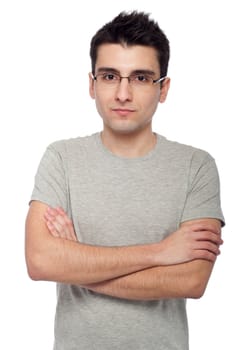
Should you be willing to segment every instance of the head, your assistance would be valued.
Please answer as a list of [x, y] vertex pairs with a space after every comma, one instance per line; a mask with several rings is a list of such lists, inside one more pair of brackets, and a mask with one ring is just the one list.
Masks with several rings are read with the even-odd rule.
[[115, 132], [124, 134], [151, 131], [152, 118], [157, 108], [159, 102], [164, 102], [168, 92], [170, 80], [166, 78], [160, 82], [160, 78], [166, 77], [168, 67], [169, 53], [169, 43], [166, 37], [155, 22], [149, 19], [148, 14], [133, 12], [131, 14], [121, 13], [112, 21], [105, 25], [96, 33], [91, 42], [91, 47], [92, 73], [89, 74], [90, 90], [90, 95], [95, 101], [97, 109], [103, 121], [105, 131]]
[[148, 14], [135, 11], [131, 13], [122, 12], [110, 22], [106, 24], [100, 29], [97, 32], [91, 40], [90, 53], [92, 69], [92, 73], [95, 74], [95, 68], [99, 46], [106, 44], [120, 44], [128, 46], [140, 45], [154, 48], [156, 52], [160, 68], [160, 76], [167, 76], [168, 65], [170, 53], [169, 42], [166, 36], [157, 23], [150, 19]]

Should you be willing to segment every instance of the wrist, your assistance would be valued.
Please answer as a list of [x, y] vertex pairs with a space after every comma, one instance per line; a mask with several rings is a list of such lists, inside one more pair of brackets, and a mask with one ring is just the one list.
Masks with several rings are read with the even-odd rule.
[[158, 266], [161, 265], [161, 261], [160, 257], [161, 249], [160, 243], [151, 243], [149, 247], [149, 254], [148, 252], [150, 267]]

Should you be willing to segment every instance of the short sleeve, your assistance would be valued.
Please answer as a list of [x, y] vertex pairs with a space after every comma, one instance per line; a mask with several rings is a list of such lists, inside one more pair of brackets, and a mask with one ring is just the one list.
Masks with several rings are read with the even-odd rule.
[[205, 152], [203, 153], [204, 157], [202, 155], [200, 151], [199, 154], [194, 154], [191, 163], [189, 175], [189, 179], [188, 192], [181, 221], [182, 222], [195, 219], [206, 218], [214, 218], [220, 220], [223, 227], [225, 224], [225, 222], [221, 207], [220, 194], [220, 185], [219, 176], [217, 168], [215, 161], [209, 154]]
[[37, 200], [45, 203], [53, 207], [61, 206], [65, 210], [67, 211], [67, 184], [64, 163], [64, 157], [60, 151], [52, 145], [50, 145], [46, 150], [41, 160], [35, 177], [35, 181], [34, 188], [32, 193], [31, 200]]

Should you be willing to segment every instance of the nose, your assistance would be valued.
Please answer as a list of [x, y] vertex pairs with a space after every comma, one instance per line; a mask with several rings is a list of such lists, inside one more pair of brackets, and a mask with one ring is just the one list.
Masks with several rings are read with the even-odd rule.
[[123, 77], [125, 78], [121, 78], [121, 80], [117, 87], [116, 94], [116, 100], [122, 102], [131, 101], [132, 99], [132, 91], [131, 86], [127, 77]]

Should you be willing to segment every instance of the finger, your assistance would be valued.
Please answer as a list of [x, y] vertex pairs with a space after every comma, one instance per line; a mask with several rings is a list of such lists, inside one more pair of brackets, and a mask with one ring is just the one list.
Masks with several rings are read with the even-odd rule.
[[53, 218], [51, 222], [54, 228], [57, 232], [60, 238], [68, 239], [67, 238], [67, 236], [64, 225], [63, 225], [61, 221], [60, 223], [59, 217], [57, 217], [57, 216]]
[[209, 241], [213, 242], [218, 245], [224, 244], [223, 243], [223, 241], [219, 235], [211, 232], [209, 231], [200, 231], [202, 232], [198, 232], [194, 233], [194, 235], [195, 239], [200, 241], [204, 240], [205, 241]]
[[201, 259], [213, 262], [215, 262], [217, 258], [217, 255], [216, 255], [209, 251], [205, 250], [197, 250], [194, 255], [194, 260], [197, 259]]
[[57, 210], [54, 208], [50, 207], [49, 206], [46, 210], [45, 214], [50, 216], [51, 217], [55, 217], [57, 214]]
[[44, 217], [46, 225], [52, 235], [56, 237], [60, 237], [60, 234], [55, 224], [56, 218], [54, 215], [54, 210], [53, 212], [52, 208], [47, 208], [50, 210], [46, 210], [45, 214], [44, 212]]
[[[68, 216], [64, 210], [60, 207], [56, 208], [58, 213], [61, 215], [63, 221], [62, 222], [65, 227], [66, 233], [68, 238], [73, 240], [77, 241], [77, 237], [75, 231], [74, 226], [72, 221]], [[61, 218], [60, 219], [61, 221]]]
[[48, 210], [46, 210], [46, 213], [45, 211], [44, 216], [45, 220], [49, 220], [48, 221], [52, 220], [53, 216], [50, 214]]
[[215, 226], [215, 225], [208, 223], [204, 223], [206, 222], [200, 223], [200, 222], [198, 223], [193, 225], [193, 231], [209, 231], [214, 233], [218, 235], [222, 234], [221, 233], [221, 228]]
[[59, 212], [60, 215], [67, 216], [66, 212], [64, 211], [62, 207], [58, 207], [56, 208], [57, 212]]
[[54, 208], [48, 207], [44, 215], [45, 220], [48, 228], [53, 235], [54, 236], [70, 240], [74, 240], [77, 241], [74, 229], [71, 221], [66, 214], [62, 208]]
[[46, 220], [46, 225], [49, 231], [52, 235], [53, 236], [55, 237], [59, 237], [59, 235], [54, 226], [52, 223], [53, 222], [47, 221]]
[[219, 255], [220, 251], [218, 245], [215, 244], [210, 242], [211, 241], [200, 241], [196, 242], [196, 245], [194, 249], [197, 250], [206, 250], [212, 253], [212, 254]]
[[56, 216], [57, 224], [61, 225], [60, 226], [60, 230], [62, 228], [63, 231], [66, 236], [66, 238], [72, 240], [76, 240], [76, 237], [72, 222], [69, 218], [64, 212], [62, 215], [58, 215]]
[[54, 208], [48, 207], [46, 211], [44, 216], [46, 220], [50, 221], [54, 225], [53, 229], [56, 229], [60, 237], [63, 238], [70, 240], [78, 241], [72, 221], [69, 218], [64, 210], [60, 207]]
[[48, 208], [48, 209], [44, 215], [45, 218], [50, 224], [51, 229], [56, 230], [56, 234], [61, 238], [67, 238], [67, 232], [66, 232], [64, 219], [62, 217], [58, 212], [56, 208]]
[[52, 217], [52, 219], [46, 221], [46, 224], [49, 230], [55, 238], [56, 237], [57, 237], [69, 240], [73, 240], [77, 241], [77, 240], [75, 236], [71, 236], [67, 227], [64, 221], [62, 221], [57, 215], [56, 217]]
[[74, 240], [77, 241], [77, 238], [73, 224], [73, 222], [68, 218], [66, 218], [66, 222], [68, 231], [69, 237]]

